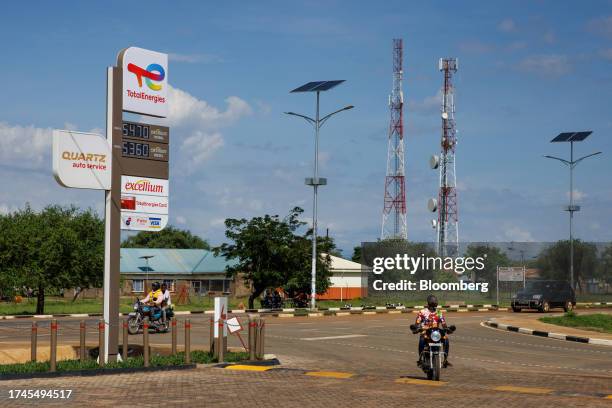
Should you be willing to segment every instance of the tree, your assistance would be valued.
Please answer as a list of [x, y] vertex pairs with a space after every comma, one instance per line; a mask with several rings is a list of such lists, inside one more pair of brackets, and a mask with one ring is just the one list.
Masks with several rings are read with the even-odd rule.
[[161, 248], [184, 249], [210, 249], [208, 242], [186, 230], [181, 230], [172, 226], [168, 226], [161, 231], [151, 232], [142, 231], [133, 236], [129, 237], [122, 243], [122, 247], [127, 248]]
[[603, 251], [599, 263], [597, 270], [597, 278], [603, 283], [608, 285], [612, 284], [612, 245], [608, 245]]
[[353, 249], [353, 254], [351, 258], [352, 261], [355, 262], [361, 263], [362, 261], [362, 248], [360, 244], [359, 246], [355, 246]]
[[[561, 240], [541, 252], [536, 263], [541, 272], [541, 276], [546, 279], [563, 280], [570, 281], [570, 240]], [[582, 292], [582, 280], [594, 277], [598, 268], [597, 250], [594, 244], [583, 242], [577, 239], [574, 242], [574, 279], [577, 286]]]
[[[474, 281], [478, 282], [479, 281], [487, 282], [491, 285], [496, 284], [497, 266], [507, 266], [511, 265], [511, 262], [507, 255], [498, 248], [493, 246], [474, 244], [468, 246], [464, 257], [469, 257], [475, 259], [480, 257], [484, 257], [484, 268], [481, 270], [473, 269], [474, 276]], [[490, 296], [493, 291], [489, 291]]]
[[[235, 277], [240, 274], [253, 291], [249, 297], [249, 308], [254, 308], [254, 301], [265, 289], [283, 287], [288, 293], [309, 288], [310, 259], [310, 237], [313, 231], [308, 231], [302, 236], [296, 232], [306, 224], [298, 219], [303, 212], [301, 208], [295, 206], [283, 220], [278, 215], [258, 217], [250, 219], [225, 219], [226, 236], [233, 243], [225, 243], [214, 249], [215, 254], [224, 256], [228, 260], [235, 260], [235, 263], [226, 267], [227, 277]], [[318, 251], [316, 293], [324, 293], [329, 286], [329, 255], [325, 260]], [[322, 238], [317, 249], [330, 251], [334, 249], [333, 242], [328, 238]]]
[[81, 211], [74, 207], [65, 208], [58, 206], [49, 206], [39, 213], [35, 213], [28, 205], [24, 210], [17, 211], [2, 217], [0, 223], [2, 228], [0, 236], [0, 279], [15, 288], [24, 286], [32, 289], [37, 298], [36, 314], [44, 314], [45, 293], [72, 287], [98, 287], [102, 284], [104, 255], [104, 222], [91, 210]]

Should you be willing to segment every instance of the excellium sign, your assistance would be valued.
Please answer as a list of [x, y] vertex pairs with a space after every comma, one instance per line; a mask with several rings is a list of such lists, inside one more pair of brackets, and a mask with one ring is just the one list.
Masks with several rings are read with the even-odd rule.
[[167, 225], [168, 219], [168, 205], [169, 185], [168, 180], [144, 177], [126, 176], [122, 176], [121, 181], [121, 228], [125, 230], [153, 231], [163, 229]]
[[168, 108], [167, 96], [168, 82], [168, 55], [136, 47], [126, 48], [123, 58], [123, 110], [130, 112], [159, 117], [166, 117]]

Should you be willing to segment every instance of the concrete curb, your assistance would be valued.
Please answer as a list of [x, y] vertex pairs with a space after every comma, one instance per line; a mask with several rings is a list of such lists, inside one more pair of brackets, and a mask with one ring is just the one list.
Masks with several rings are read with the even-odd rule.
[[601, 339], [575, 336], [559, 333], [549, 332], [513, 326], [486, 320], [488, 321], [483, 322], [486, 326], [497, 329], [542, 337], [547, 337], [562, 340], [576, 342], [607, 346], [612, 346], [612, 340]]
[[[309, 317], [332, 316], [343, 316], [353, 314], [359, 314], [372, 315], [382, 313], [408, 313], [420, 310], [425, 306], [405, 306], [379, 306], [328, 308], [320, 308], [314, 313], [310, 309], [302, 308], [264, 309], [239, 309], [227, 311], [230, 314], [245, 314], [250, 313], [273, 317]], [[454, 305], [441, 305], [439, 308], [447, 312], [475, 312], [508, 311], [509, 308], [491, 304], [482, 304]], [[89, 314], [79, 313], [73, 314], [37, 315], [4, 315], [0, 316], [0, 320], [4, 320], [28, 318], [49, 319], [67, 317], [102, 317], [103, 313], [91, 313]], [[591, 303], [577, 303], [576, 308], [603, 308], [612, 307], [612, 302], [595, 302]], [[193, 311], [174, 311], [175, 315], [179, 316], [197, 314], [213, 314], [214, 310], [195, 310]], [[120, 313], [119, 317], [126, 317], [129, 313]]]

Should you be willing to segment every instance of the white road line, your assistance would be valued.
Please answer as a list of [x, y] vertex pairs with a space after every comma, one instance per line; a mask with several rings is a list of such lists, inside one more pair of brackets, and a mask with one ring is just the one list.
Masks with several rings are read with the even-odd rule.
[[299, 339], [302, 340], [307, 341], [326, 340], [341, 339], [352, 338], [361, 337], [365, 337], [368, 335], [358, 334], [353, 334], [349, 335], [335, 336], [322, 337], [304, 338]]

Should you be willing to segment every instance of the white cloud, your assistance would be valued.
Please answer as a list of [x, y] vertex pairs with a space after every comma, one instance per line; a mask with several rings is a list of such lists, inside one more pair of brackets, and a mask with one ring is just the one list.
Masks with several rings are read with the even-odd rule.
[[[573, 196], [574, 200], [579, 201], [580, 201], [587, 197], [587, 194], [581, 191], [575, 189], [573, 192]], [[569, 190], [568, 192], [567, 190], [566, 195], [569, 201], [570, 194]]]
[[224, 142], [220, 133], [216, 132], [211, 133], [195, 130], [191, 135], [184, 140], [180, 148], [184, 158], [187, 160], [187, 163], [191, 168], [193, 170], [209, 158], [217, 150], [223, 146]]
[[176, 216], [175, 219], [177, 223], [183, 225], [187, 223], [187, 221], [185, 217], [178, 215], [180, 216]]
[[532, 233], [528, 231], [516, 226], [511, 226], [506, 229], [504, 233], [506, 239], [510, 241], [525, 242], [533, 242], [534, 240]]
[[219, 129], [233, 124], [240, 119], [246, 116], [251, 115], [253, 111], [249, 103], [236, 96], [231, 96], [225, 99], [227, 105], [225, 110], [220, 109], [180, 89], [169, 86], [168, 90], [169, 110], [167, 121], [162, 121], [173, 129], [173, 134], [178, 136], [174, 139], [180, 143], [179, 150], [182, 156], [177, 160], [186, 172], [192, 172], [212, 155], [216, 151], [224, 145], [223, 137]]
[[590, 20], [587, 24], [587, 28], [591, 31], [604, 36], [611, 37], [612, 35], [612, 16], [605, 16]]
[[32, 168], [39, 168], [50, 154], [52, 142], [52, 128], [39, 128], [32, 126], [12, 126], [4, 122], [0, 122], [0, 159], [5, 164], [18, 165], [19, 167]]
[[549, 55], [536, 55], [525, 58], [519, 63], [518, 68], [522, 71], [550, 77], [558, 77], [569, 73], [573, 69], [567, 56], [563, 55], [551, 54]]
[[503, 20], [499, 23], [497, 27], [499, 31], [506, 32], [511, 32], [515, 30], [516, 28], [515, 22], [512, 19], [508, 18]]
[[432, 113], [439, 112], [440, 110], [442, 98], [442, 93], [440, 89], [436, 95], [425, 97], [424, 99], [417, 101], [411, 99], [408, 103], [408, 110], [411, 111], [423, 113]]
[[207, 101], [201, 100], [180, 89], [169, 87], [168, 93], [169, 103], [169, 112], [168, 119], [170, 126], [193, 126], [200, 129], [214, 129], [230, 125], [245, 116], [252, 114], [252, 109], [248, 103], [242, 99], [236, 96], [231, 96], [225, 99], [227, 106], [226, 110], [221, 110], [209, 104]]

